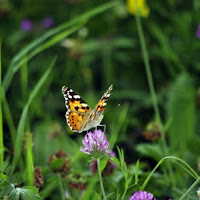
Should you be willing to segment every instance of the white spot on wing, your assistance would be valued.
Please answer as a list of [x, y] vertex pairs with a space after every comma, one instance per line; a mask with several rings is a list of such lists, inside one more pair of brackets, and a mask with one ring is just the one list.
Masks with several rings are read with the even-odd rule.
[[108, 104], [105, 102], [104, 101], [103, 106], [106, 106]]
[[87, 107], [88, 105], [84, 103], [82, 103], [80, 104], [84, 107]]
[[70, 95], [67, 96], [71, 99], [73, 97]]
[[76, 99], [80, 99], [80, 97], [81, 96], [77, 95], [72, 96]]

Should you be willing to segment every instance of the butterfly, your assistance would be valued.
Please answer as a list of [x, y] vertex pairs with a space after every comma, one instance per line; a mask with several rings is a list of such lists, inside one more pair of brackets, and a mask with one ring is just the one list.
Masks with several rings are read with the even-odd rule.
[[72, 131], [80, 133], [84, 131], [87, 131], [92, 128], [99, 126], [104, 116], [103, 115], [104, 110], [106, 106], [112, 90], [114, 85], [110, 85], [110, 86], [96, 105], [94, 109], [93, 110], [88, 106], [90, 105], [86, 104], [84, 100], [71, 89], [68, 87], [64, 86], [62, 87], [62, 91], [65, 101], [65, 103], [67, 110], [65, 115], [67, 123], [71, 129]]

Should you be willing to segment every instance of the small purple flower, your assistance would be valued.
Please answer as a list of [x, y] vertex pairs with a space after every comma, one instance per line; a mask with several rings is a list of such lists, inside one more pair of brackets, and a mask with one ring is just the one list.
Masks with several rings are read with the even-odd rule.
[[22, 31], [25, 31], [26, 32], [31, 30], [32, 28], [32, 22], [28, 19], [23, 19], [21, 22], [21, 27]]
[[197, 38], [199, 38], [200, 40], [200, 23], [197, 28], [196, 34]]
[[46, 17], [48, 18], [45, 18], [42, 22], [43, 27], [46, 28], [51, 28], [54, 24], [54, 19], [50, 17]]
[[154, 196], [152, 194], [145, 191], [137, 191], [139, 192], [135, 192], [129, 199], [130, 200], [155, 200], [157, 199], [152, 197]]
[[109, 155], [110, 151], [110, 148], [109, 143], [106, 139], [106, 138], [104, 134], [101, 130], [96, 130], [92, 133], [93, 132], [88, 132], [83, 139], [82, 142], [85, 147], [85, 148], [80, 147], [80, 149], [82, 152], [87, 154], [97, 159], [106, 154]]

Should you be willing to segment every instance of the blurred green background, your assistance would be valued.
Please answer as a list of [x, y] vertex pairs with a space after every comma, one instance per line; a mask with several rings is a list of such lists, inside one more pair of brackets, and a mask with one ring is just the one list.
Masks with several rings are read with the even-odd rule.
[[[88, 166], [87, 158], [79, 150], [84, 134], [75, 134], [68, 128], [65, 118], [66, 109], [61, 91], [63, 85], [70, 87], [77, 93], [93, 108], [111, 83], [114, 87], [102, 123], [106, 125], [106, 135], [115, 153], [117, 145], [125, 151], [125, 160], [130, 169], [134, 168], [135, 163], [139, 158], [141, 162], [141, 176], [145, 178], [147, 174], [163, 156], [173, 155], [185, 160], [198, 172], [200, 171], [200, 157], [199, 153], [200, 139], [199, 135], [200, 75], [200, 62], [199, 58], [200, 40], [200, 0], [194, 0], [190, 1], [170, 0], [163, 1], [151, 0], [146, 1], [146, 6], [149, 10], [149, 14], [145, 16], [140, 15], [145, 38], [159, 108], [164, 129], [164, 136], [167, 143], [167, 155], [163, 152], [160, 140], [160, 130], [157, 123], [150, 92], [134, 13], [129, 13], [126, 1], [114, 2], [110, 1], [62, 0], [57, 1], [49, 0], [14, 0], [0, 0], [0, 35], [2, 39], [2, 82], [13, 121], [14, 129], [19, 128], [19, 122], [24, 108], [31, 94], [40, 78], [47, 73], [53, 58], [57, 58], [53, 68], [35, 98], [31, 101], [27, 116], [24, 132], [28, 131], [32, 133], [34, 166], [47, 167], [49, 156], [61, 149], [67, 153], [76, 174], [83, 174], [89, 181], [91, 177]], [[194, 180], [180, 168], [172, 165], [174, 181], [162, 174], [167, 169], [164, 164], [147, 187], [158, 196], [165, 197], [180, 196], [191, 185]], [[4, 104], [3, 110], [5, 157], [11, 162], [16, 147], [16, 130], [12, 131]], [[108, 190], [111, 191], [117, 188], [117, 184], [122, 178], [117, 171], [112, 178], [112, 185], [107, 177]], [[18, 172], [25, 168], [23, 149], [23, 143], [18, 152], [22, 155]], [[44, 198], [55, 199], [54, 188], [45, 193]], [[190, 199], [196, 199], [194, 190]], [[94, 15], [90, 14], [91, 10], [96, 11]], [[83, 13], [90, 15], [87, 18]], [[18, 140], [22, 143], [23, 137]], [[132, 194], [131, 189], [127, 194]], [[90, 187], [98, 187], [98, 184]], [[98, 11], [99, 6], [103, 9]]]

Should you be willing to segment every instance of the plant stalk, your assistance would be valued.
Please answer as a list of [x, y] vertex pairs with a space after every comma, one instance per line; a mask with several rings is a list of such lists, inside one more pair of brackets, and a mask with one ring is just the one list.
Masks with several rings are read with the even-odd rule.
[[[152, 76], [148, 53], [146, 46], [143, 29], [142, 26], [138, 10], [136, 0], [134, 0], [136, 10], [136, 14], [135, 17], [138, 33], [141, 47], [142, 51], [145, 68], [146, 71], [149, 88], [152, 99], [153, 106], [156, 118], [156, 120], [158, 123], [161, 135], [161, 147], [165, 156], [168, 156], [168, 151], [167, 144], [165, 138], [162, 122], [160, 115], [155, 89]], [[170, 164], [167, 163], [168, 170], [172, 185], [175, 185], [175, 179], [174, 179], [172, 170]]]
[[99, 177], [101, 189], [103, 197], [103, 200], [104, 200], [108, 199], [106, 198], [103, 184], [101, 171], [100, 166], [100, 159], [97, 159], [97, 164]]
[[185, 193], [179, 200], [181, 200], [185, 199], [188, 194], [195, 188], [198, 183], [199, 185], [200, 180], [200, 176], [190, 187]]
[[[157, 169], [163, 162], [165, 160], [169, 159], [173, 160], [178, 161], [182, 164], [186, 166], [191, 173], [188, 173], [198, 180], [199, 179], [199, 175], [189, 166], [191, 165], [189, 165], [183, 160], [179, 158], [172, 156], [168, 156], [163, 158], [157, 163], [157, 164], [145, 180], [142, 186], [141, 185], [141, 190], [145, 190], [145, 188], [149, 181], [152, 176]], [[185, 169], [187, 168], [182, 168]]]
[[161, 119], [159, 110], [158, 105], [155, 89], [152, 76], [151, 69], [149, 61], [149, 58], [145, 41], [144, 34], [140, 18], [139, 13], [137, 9], [137, 5], [136, 0], [134, 0], [136, 11], [135, 19], [136, 21], [137, 29], [139, 37], [142, 53], [147, 77], [149, 88], [151, 94], [153, 106], [155, 113], [156, 119], [159, 125], [160, 130], [162, 138], [161, 140], [162, 142], [162, 147], [165, 155], [167, 155], [167, 146], [165, 138]]
[[[3, 137], [3, 124], [2, 109], [2, 95], [0, 95], [0, 174], [3, 174], [2, 170], [4, 158], [4, 152]], [[2, 86], [1, 83], [1, 50], [2, 38], [0, 38], [0, 90]]]
[[29, 186], [33, 186], [34, 182], [34, 169], [33, 162], [32, 147], [32, 136], [30, 132], [26, 132], [25, 134], [26, 138], [26, 161], [27, 177], [27, 183]]

